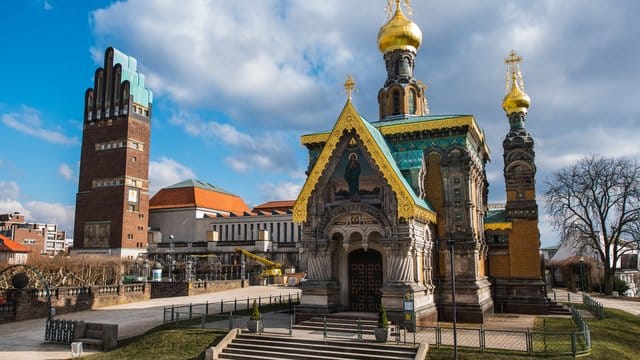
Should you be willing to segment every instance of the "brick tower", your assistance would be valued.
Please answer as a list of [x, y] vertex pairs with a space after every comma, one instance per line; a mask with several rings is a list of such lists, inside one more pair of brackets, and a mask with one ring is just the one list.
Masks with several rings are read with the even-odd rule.
[[[509, 121], [510, 129], [503, 142], [504, 172], [507, 200], [503, 218], [504, 224], [508, 224], [511, 228], [501, 233], [503, 240], [493, 245], [493, 255], [492, 274], [495, 279], [495, 305], [500, 312], [544, 314], [548, 312], [548, 302], [541, 273], [539, 249], [538, 209], [535, 191], [535, 181], [536, 167], [535, 162], [534, 139], [524, 126], [531, 98], [525, 93], [519, 65], [522, 59], [513, 50], [505, 61], [507, 65], [507, 93], [503, 102], [503, 107]], [[508, 262], [498, 259], [506, 252], [508, 253]]]
[[74, 237], [74, 251], [78, 254], [86, 253], [103, 254], [134, 259], [141, 251], [146, 253], [149, 197], [148, 188], [150, 133], [150, 121], [152, 106], [152, 92], [145, 87], [144, 75], [138, 72], [136, 59], [111, 47], [105, 50], [104, 67], [96, 69], [94, 87], [86, 90], [85, 97], [83, 133], [78, 190], [76, 202]]

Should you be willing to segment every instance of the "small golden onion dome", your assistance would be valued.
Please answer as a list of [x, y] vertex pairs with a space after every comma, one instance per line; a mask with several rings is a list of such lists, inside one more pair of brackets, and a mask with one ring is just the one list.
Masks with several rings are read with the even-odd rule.
[[526, 114], [530, 105], [531, 100], [527, 94], [521, 90], [516, 80], [516, 73], [512, 74], [512, 78], [510, 90], [505, 96], [503, 101], [502, 106], [507, 115], [518, 112], [522, 112]]
[[379, 29], [377, 42], [380, 50], [383, 54], [398, 49], [413, 51], [415, 53], [420, 46], [422, 41], [422, 34], [420, 29], [416, 24], [405, 17], [399, 5], [397, 7], [394, 16], [384, 25]]

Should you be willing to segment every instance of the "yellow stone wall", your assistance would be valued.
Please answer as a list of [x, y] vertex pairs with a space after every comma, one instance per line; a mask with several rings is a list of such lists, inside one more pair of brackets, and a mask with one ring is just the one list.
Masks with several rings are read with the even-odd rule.
[[507, 191], [507, 200], [508, 202], [513, 201], [524, 199], [531, 200], [535, 200], [535, 190], [521, 190], [523, 191], [520, 191], [524, 193], [524, 197], [519, 199], [517, 196], [517, 191]]
[[510, 278], [510, 260], [509, 255], [493, 255], [489, 257], [489, 266], [491, 274], [490, 275], [494, 277], [501, 278]]
[[509, 233], [510, 274], [510, 277], [517, 278], [523, 278], [536, 279], [541, 278], [540, 269], [539, 240], [539, 233], [537, 220], [514, 220], [512, 229]]
[[[424, 187], [427, 199], [436, 213], [437, 215], [436, 236], [441, 239], [444, 239], [446, 230], [446, 222], [444, 216], [444, 192], [442, 178], [441, 160], [438, 154], [433, 153], [428, 155], [426, 167], [427, 171]], [[439, 255], [439, 266], [440, 276], [445, 276], [444, 266], [445, 256], [441, 252]]]

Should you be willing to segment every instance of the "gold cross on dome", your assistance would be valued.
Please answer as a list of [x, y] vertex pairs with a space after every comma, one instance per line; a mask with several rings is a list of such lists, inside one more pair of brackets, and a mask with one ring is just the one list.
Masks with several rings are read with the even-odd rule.
[[511, 50], [511, 51], [508, 56], [504, 61], [505, 63], [513, 69], [521, 62], [522, 62], [523, 58], [516, 53], [515, 50]]
[[515, 50], [511, 50], [504, 62], [507, 65], [506, 82], [505, 86], [506, 92], [509, 92], [513, 80], [520, 86], [520, 89], [524, 91], [524, 84], [520, 70], [520, 64], [523, 60], [522, 56], [518, 55]]
[[346, 79], [344, 83], [344, 93], [348, 96], [348, 100], [352, 98], [352, 93], [354, 92], [355, 88], [355, 82], [351, 74], [348, 74]]

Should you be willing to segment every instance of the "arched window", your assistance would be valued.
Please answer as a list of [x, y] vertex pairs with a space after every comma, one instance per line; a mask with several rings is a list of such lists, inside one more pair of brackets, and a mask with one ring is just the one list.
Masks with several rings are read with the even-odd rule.
[[408, 98], [408, 112], [411, 114], [415, 114], [416, 112], [416, 93], [414, 89], [410, 89], [409, 91]]
[[392, 97], [392, 115], [397, 115], [401, 113], [400, 106], [400, 94], [399, 90], [395, 89], [397, 90], [393, 90]]

